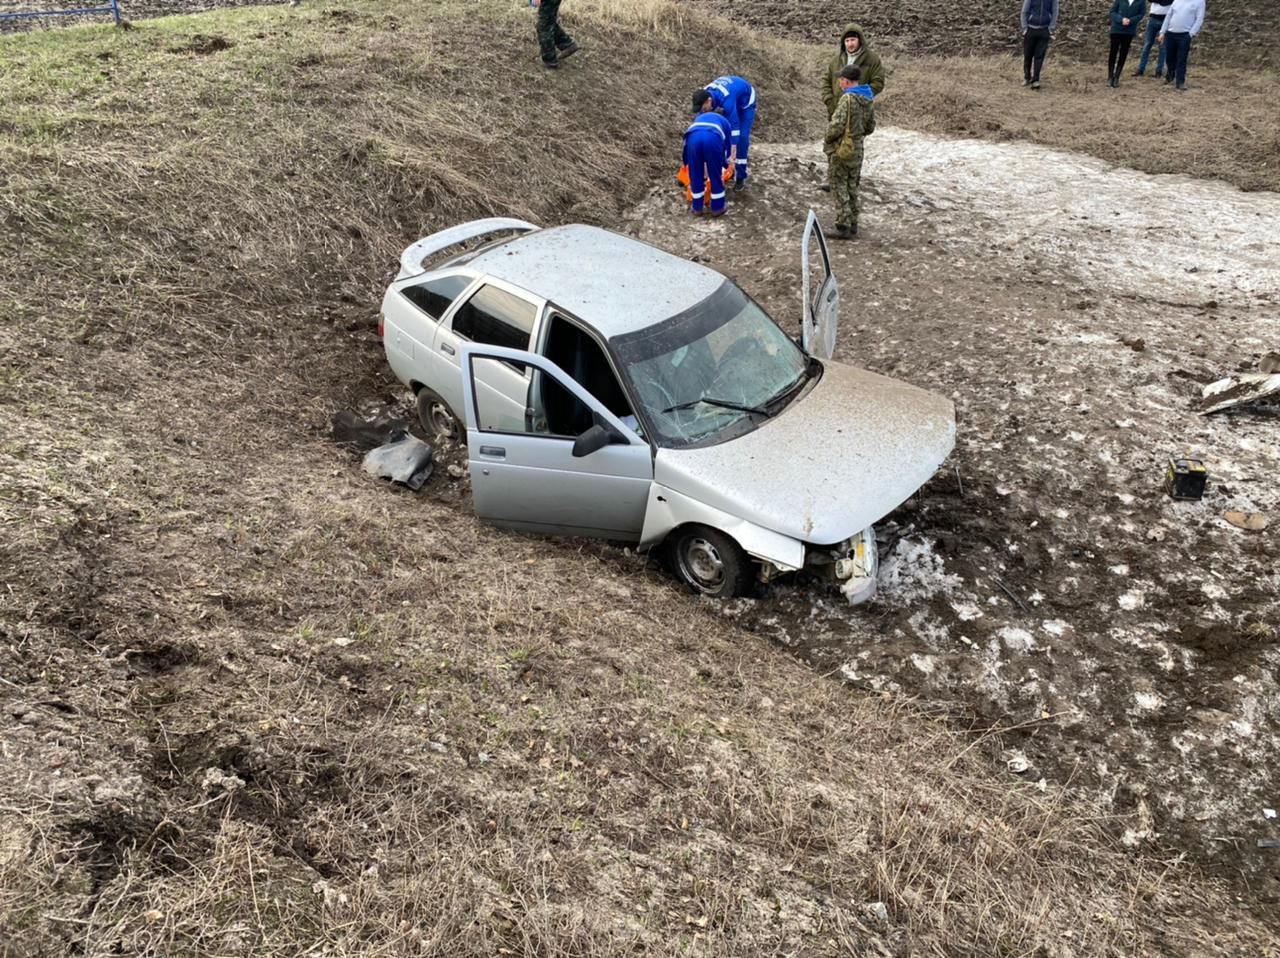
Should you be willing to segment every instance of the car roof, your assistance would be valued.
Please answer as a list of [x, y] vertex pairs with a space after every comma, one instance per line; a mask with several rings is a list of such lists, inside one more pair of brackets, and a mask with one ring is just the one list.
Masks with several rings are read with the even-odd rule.
[[587, 225], [567, 225], [534, 231], [481, 252], [468, 264], [471, 268], [526, 289], [568, 311], [608, 338], [644, 329], [702, 302], [726, 280], [717, 272], [628, 237]]

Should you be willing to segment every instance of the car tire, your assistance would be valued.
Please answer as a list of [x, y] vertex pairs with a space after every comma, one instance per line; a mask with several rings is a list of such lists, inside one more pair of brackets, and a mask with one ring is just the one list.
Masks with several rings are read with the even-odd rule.
[[429, 437], [433, 438], [442, 436], [447, 439], [456, 440], [461, 436], [460, 422], [447, 403], [431, 390], [421, 386], [417, 393], [416, 400], [417, 414], [421, 425]]
[[668, 545], [668, 558], [672, 572], [694, 592], [716, 598], [730, 598], [745, 595], [753, 583], [753, 568], [750, 560], [744, 551], [732, 538], [717, 530], [703, 525], [687, 525], [673, 532]]

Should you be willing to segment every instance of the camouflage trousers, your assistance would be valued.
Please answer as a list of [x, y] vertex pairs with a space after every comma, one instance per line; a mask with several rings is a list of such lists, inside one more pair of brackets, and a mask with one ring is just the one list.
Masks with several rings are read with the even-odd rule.
[[853, 228], [858, 225], [859, 203], [858, 197], [864, 153], [862, 139], [856, 141], [856, 153], [850, 161], [840, 161], [832, 154], [828, 156], [829, 167], [828, 171], [832, 197], [836, 207], [836, 225]]
[[558, 14], [561, 0], [542, 0], [537, 12], [537, 34], [541, 56], [544, 61], [555, 61], [557, 57], [557, 50], [565, 48], [573, 42], [571, 36], [559, 25]]

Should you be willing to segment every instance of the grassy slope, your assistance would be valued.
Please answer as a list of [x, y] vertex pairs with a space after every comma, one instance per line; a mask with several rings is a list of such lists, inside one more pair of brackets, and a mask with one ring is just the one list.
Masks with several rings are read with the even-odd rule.
[[579, 4], [573, 26], [592, 51], [555, 77], [535, 71], [530, 47], [499, 42], [529, 32], [527, 12], [451, 0], [429, 18], [406, 16], [400, 4], [259, 9], [1, 41], [0, 165], [6, 181], [0, 204], [0, 401], [6, 426], [0, 446], [0, 681], [7, 775], [0, 781], [0, 954], [296, 954], [326, 944], [330, 954], [860, 953], [869, 949], [959, 954], [1260, 953], [1269, 939], [1215, 884], [1114, 849], [1088, 807], [995, 777], [986, 751], [896, 704], [857, 696], [808, 672], [609, 548], [525, 539], [480, 528], [446, 479], [418, 498], [374, 485], [323, 434], [331, 411], [391, 392], [371, 324], [380, 289], [403, 243], [461, 217], [493, 213], [601, 221], [671, 169], [686, 89], [733, 57], [775, 103], [762, 134], [780, 140], [807, 132], [786, 120], [808, 96], [803, 53], [656, 4]]

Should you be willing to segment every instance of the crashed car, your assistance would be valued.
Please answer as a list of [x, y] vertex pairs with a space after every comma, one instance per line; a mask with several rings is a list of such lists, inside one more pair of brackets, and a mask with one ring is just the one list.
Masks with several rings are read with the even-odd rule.
[[799, 340], [793, 340], [740, 288], [720, 273], [625, 236], [580, 224], [543, 229], [514, 219], [480, 219], [428, 236], [403, 251], [400, 272], [383, 299], [380, 332], [391, 369], [416, 395], [419, 416], [430, 434], [465, 435], [475, 511], [486, 522], [535, 533], [599, 537], [665, 550], [676, 575], [696, 591], [715, 597], [737, 596], [783, 573], [809, 568], [838, 582], [852, 602], [865, 600], [875, 591], [877, 556], [873, 526], [927, 481], [954, 446], [954, 408], [949, 400], [892, 379], [833, 361], [839, 295], [824, 237], [811, 212], [801, 242], [804, 312]]

